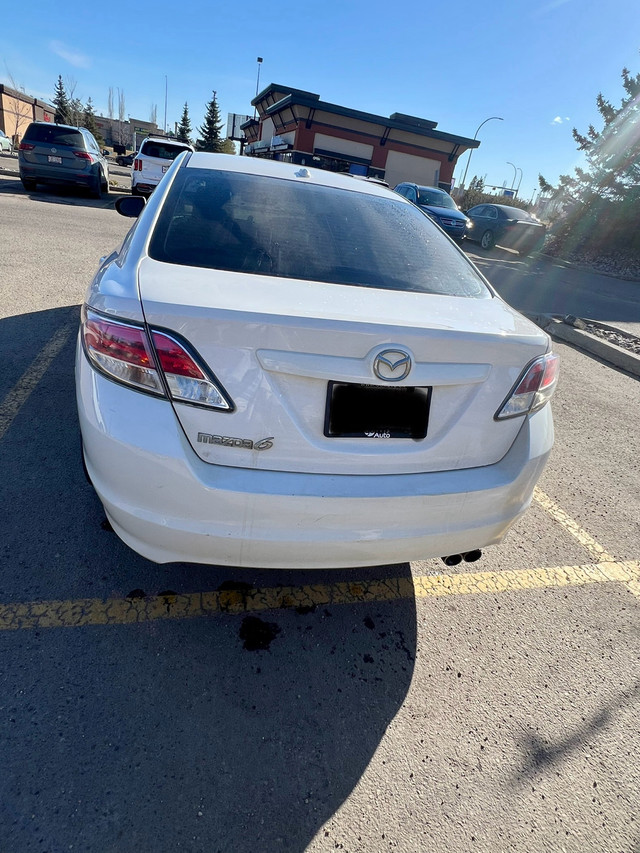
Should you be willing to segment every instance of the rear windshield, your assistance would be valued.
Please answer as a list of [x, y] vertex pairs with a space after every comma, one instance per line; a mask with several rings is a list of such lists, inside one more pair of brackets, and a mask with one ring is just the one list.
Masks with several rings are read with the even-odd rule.
[[70, 128], [53, 125], [39, 124], [32, 124], [25, 133], [24, 140], [49, 144], [65, 145], [85, 147], [84, 142], [84, 137], [80, 131]]
[[160, 143], [151, 141], [143, 142], [140, 153], [147, 156], [168, 160], [173, 160], [181, 153], [186, 150], [192, 150], [185, 145], [166, 143]]
[[296, 181], [237, 173], [185, 168], [176, 175], [151, 237], [149, 253], [152, 258], [167, 263], [279, 277], [378, 288], [490, 299], [491, 293], [468, 260], [419, 209], [403, 201]]
[[520, 220], [537, 221], [535, 217], [530, 214], [526, 211], [522, 209], [504, 205], [501, 205], [499, 209], [503, 211], [508, 217]]

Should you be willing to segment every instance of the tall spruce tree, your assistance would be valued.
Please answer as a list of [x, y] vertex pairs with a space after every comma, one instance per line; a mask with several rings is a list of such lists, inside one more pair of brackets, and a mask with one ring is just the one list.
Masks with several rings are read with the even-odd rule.
[[196, 149], [200, 151], [214, 152], [219, 153], [225, 150], [224, 141], [219, 134], [223, 126], [223, 122], [221, 121], [217, 101], [217, 94], [214, 89], [212, 98], [208, 105], [203, 125], [199, 129], [200, 137], [196, 143]]
[[181, 119], [177, 131], [177, 137], [180, 142], [191, 144], [191, 135], [192, 131], [187, 102], [185, 102]]
[[85, 128], [91, 132], [101, 146], [104, 145], [104, 140], [98, 128], [91, 97], [89, 97], [85, 106], [83, 116], [83, 123]]
[[640, 114], [638, 110], [640, 99], [640, 74], [632, 76], [627, 68], [622, 68], [622, 84], [626, 93], [617, 109], [599, 93], [595, 102], [603, 121], [603, 128], [598, 132], [592, 124], [585, 135], [574, 128], [573, 135], [579, 150], [584, 152], [586, 159], [586, 168], [576, 168], [573, 176], [560, 176], [560, 187], [575, 200], [587, 204], [593, 195], [612, 201], [629, 201], [630, 196], [640, 201]]
[[71, 113], [69, 101], [61, 75], [59, 75], [54, 94], [53, 103], [56, 109], [54, 119], [55, 123], [64, 124], [71, 124]]

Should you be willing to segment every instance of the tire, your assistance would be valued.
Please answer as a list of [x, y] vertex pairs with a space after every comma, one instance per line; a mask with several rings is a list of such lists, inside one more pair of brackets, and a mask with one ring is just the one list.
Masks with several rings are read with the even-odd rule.
[[23, 186], [26, 191], [35, 191], [37, 187], [37, 182], [33, 179], [21, 178], [21, 182]]
[[103, 179], [102, 174], [100, 171], [96, 180], [96, 184], [92, 186], [90, 190], [90, 194], [92, 198], [101, 199], [103, 190]]
[[480, 242], [481, 247], [486, 250], [492, 249], [495, 244], [495, 239], [494, 235], [492, 231], [488, 229], [482, 235]]

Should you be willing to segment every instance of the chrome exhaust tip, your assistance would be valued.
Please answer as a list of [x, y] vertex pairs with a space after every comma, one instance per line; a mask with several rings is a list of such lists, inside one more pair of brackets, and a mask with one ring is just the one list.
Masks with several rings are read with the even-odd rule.
[[457, 565], [461, 562], [463, 558], [461, 554], [455, 554], [447, 556], [441, 558], [445, 565], [449, 566], [453, 566]]
[[479, 549], [475, 549], [465, 553], [462, 556], [466, 562], [474, 562], [478, 560], [482, 557], [482, 551]]

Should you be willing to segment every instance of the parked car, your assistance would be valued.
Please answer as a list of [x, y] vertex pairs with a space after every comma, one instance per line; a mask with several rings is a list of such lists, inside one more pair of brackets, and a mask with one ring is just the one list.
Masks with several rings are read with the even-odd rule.
[[0, 152], [7, 151], [9, 152], [12, 151], [13, 146], [11, 141], [8, 136], [3, 132], [5, 131], [0, 130]]
[[131, 166], [138, 152], [133, 152], [128, 154], [124, 154], [116, 156], [116, 163], [121, 166]]
[[415, 204], [429, 216], [450, 236], [459, 243], [467, 236], [469, 220], [458, 208], [453, 198], [446, 192], [438, 188], [427, 186], [421, 186], [414, 183], [402, 182], [393, 189]]
[[38, 183], [88, 188], [93, 197], [99, 198], [109, 190], [109, 165], [93, 135], [85, 128], [42, 122], [32, 122], [28, 127], [19, 146], [18, 159], [20, 176], [24, 189], [35, 190]]
[[143, 141], [133, 161], [131, 194], [136, 195], [149, 196], [153, 191], [178, 155], [185, 151], [193, 152], [194, 150], [191, 145], [162, 137], [147, 137]]
[[85, 297], [76, 360], [76, 388], [85, 467], [115, 532], [138, 553], [159, 563], [173, 561], [255, 567], [312, 568], [372, 565], [443, 556], [450, 562], [478, 559], [482, 547], [499, 542], [528, 506], [554, 440], [549, 400], [556, 384], [557, 364], [547, 334], [504, 302], [460, 249], [411, 203], [375, 183], [282, 162], [228, 155], [183, 152], [149, 199], [127, 196], [115, 202], [120, 214], [139, 217], [120, 250], [104, 259]]
[[522, 255], [526, 255], [542, 247], [546, 233], [546, 226], [527, 211], [512, 206], [497, 204], [480, 204], [466, 211], [473, 227], [466, 236], [469, 240], [480, 243], [483, 249], [490, 250], [497, 243], [504, 247], [515, 249]]

